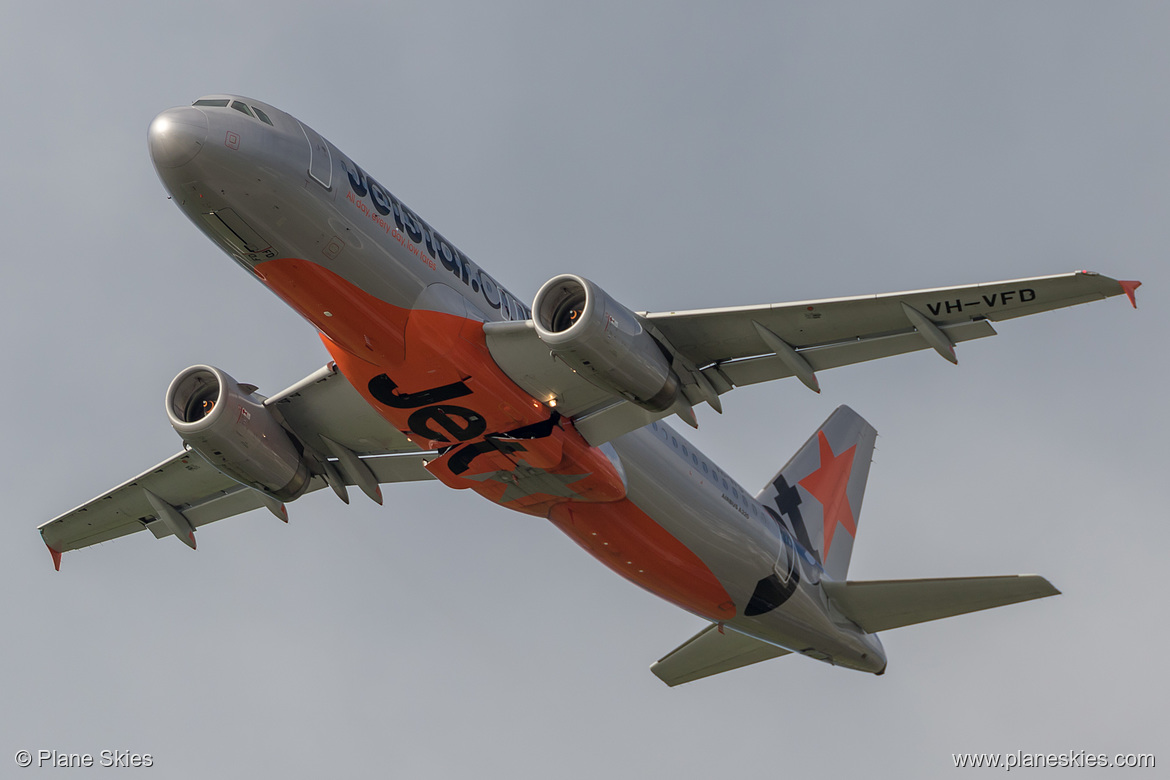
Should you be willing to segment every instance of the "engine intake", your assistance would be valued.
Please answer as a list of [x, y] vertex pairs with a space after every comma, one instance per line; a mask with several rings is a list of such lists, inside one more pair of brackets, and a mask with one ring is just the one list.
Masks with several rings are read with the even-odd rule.
[[593, 384], [655, 412], [669, 410], [679, 397], [679, 380], [671, 368], [671, 358], [646, 329], [642, 318], [613, 299], [599, 287], [583, 277], [567, 274], [552, 278], [539, 289], [533, 305], [533, 317], [537, 335], [553, 353]]
[[171, 383], [166, 394], [166, 410], [171, 424], [183, 440], [220, 472], [241, 483], [260, 490], [282, 501], [294, 500], [308, 488], [311, 474], [301, 448], [280, 424], [251, 385], [241, 385], [223, 371], [210, 366], [198, 365], [184, 370]]

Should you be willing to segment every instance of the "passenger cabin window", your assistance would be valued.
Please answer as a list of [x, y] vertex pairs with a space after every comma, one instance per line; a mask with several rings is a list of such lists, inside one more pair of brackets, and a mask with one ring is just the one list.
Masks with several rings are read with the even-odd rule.
[[230, 104], [232, 108], [252, 118], [252, 113], [246, 105], [238, 101], [234, 101]]
[[223, 107], [227, 107], [229, 103], [229, 99], [202, 99], [194, 102], [192, 106]]

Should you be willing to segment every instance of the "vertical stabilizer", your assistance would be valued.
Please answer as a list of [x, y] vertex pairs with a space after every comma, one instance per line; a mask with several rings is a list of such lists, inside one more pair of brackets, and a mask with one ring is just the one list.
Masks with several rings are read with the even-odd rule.
[[781, 517], [798, 541], [821, 562], [827, 575], [832, 579], [844, 580], [848, 569], [876, 438], [876, 430], [848, 406], [840, 406], [756, 497], [761, 503]]

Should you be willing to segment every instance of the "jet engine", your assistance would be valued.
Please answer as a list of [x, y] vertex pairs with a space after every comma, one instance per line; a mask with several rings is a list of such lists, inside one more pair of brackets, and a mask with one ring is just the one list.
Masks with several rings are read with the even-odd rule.
[[282, 501], [294, 500], [305, 491], [312, 476], [302, 448], [281, 425], [251, 385], [242, 385], [221, 370], [206, 365], [197, 365], [184, 370], [171, 382], [166, 395], [166, 410], [172, 426], [188, 446], [197, 452], [215, 468], [230, 478], [260, 490]]
[[598, 387], [615, 393], [651, 411], [665, 411], [674, 405], [679, 395], [679, 380], [671, 368], [672, 360], [656, 339], [646, 330], [642, 318], [617, 302], [594, 283], [577, 275], [560, 275], [546, 282], [538, 292], [533, 305], [533, 318], [537, 335], [557, 357]]

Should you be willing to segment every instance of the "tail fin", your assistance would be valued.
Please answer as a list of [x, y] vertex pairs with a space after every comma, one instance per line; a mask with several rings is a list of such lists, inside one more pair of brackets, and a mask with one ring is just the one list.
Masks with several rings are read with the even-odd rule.
[[847, 573], [876, 438], [876, 430], [848, 406], [840, 406], [756, 497], [764, 506], [782, 516], [798, 542], [820, 561], [827, 575], [834, 580], [844, 580]]

